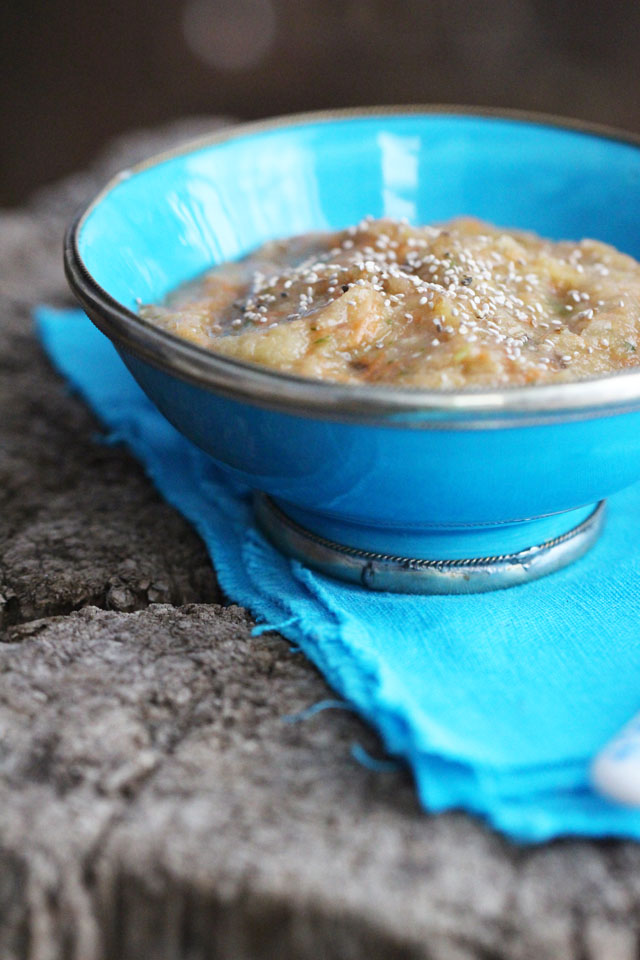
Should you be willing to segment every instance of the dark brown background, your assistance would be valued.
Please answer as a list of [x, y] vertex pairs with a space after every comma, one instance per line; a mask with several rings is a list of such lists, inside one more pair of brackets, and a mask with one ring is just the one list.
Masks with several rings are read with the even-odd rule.
[[5, 0], [0, 42], [3, 100], [1, 116], [0, 204], [16, 204], [34, 188], [86, 163], [114, 133], [190, 114], [227, 114], [247, 118], [318, 108], [372, 103], [441, 102], [511, 106], [560, 113], [640, 130], [640, 91], [638, 85], [640, 3], [617, 0], [396, 0], [86, 0]]

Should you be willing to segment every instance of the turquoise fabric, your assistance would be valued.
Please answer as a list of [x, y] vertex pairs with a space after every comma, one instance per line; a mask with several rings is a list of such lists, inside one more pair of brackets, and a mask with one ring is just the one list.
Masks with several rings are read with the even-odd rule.
[[113, 348], [80, 311], [60, 311], [42, 307], [36, 317], [41, 338], [54, 363], [99, 415], [113, 439], [124, 441], [143, 464], [159, 491], [193, 524], [207, 544], [225, 593], [300, 647], [331, 683], [378, 731], [390, 755], [403, 757], [412, 769], [421, 803], [430, 812], [460, 807], [482, 816], [496, 828], [521, 841], [535, 842], [566, 834], [640, 836], [640, 813], [609, 804], [589, 790], [588, 765], [595, 752], [640, 708], [640, 544], [638, 540], [640, 484], [610, 499], [606, 531], [589, 555], [563, 572], [524, 586], [477, 596], [414, 597], [372, 593], [329, 580], [278, 554], [253, 526], [248, 492], [233, 482], [161, 416], [133, 380]]

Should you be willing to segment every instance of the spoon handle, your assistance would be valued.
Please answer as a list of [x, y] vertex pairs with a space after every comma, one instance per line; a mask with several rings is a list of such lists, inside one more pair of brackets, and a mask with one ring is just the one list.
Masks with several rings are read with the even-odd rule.
[[606, 798], [629, 807], [640, 807], [640, 712], [614, 736], [596, 755], [591, 766], [591, 781], [594, 788]]

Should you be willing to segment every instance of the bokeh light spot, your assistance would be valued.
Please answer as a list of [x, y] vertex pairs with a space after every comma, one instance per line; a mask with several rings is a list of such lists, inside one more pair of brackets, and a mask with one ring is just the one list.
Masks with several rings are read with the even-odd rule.
[[241, 71], [255, 66], [266, 56], [274, 42], [276, 31], [276, 17], [272, 0], [189, 0], [183, 11], [183, 30], [186, 42], [193, 54], [208, 66], [224, 71]]

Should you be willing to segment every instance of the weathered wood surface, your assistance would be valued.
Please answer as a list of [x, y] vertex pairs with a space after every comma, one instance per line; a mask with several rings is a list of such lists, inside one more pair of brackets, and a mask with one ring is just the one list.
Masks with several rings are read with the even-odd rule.
[[30, 309], [36, 301], [66, 302], [60, 255], [62, 229], [73, 211], [113, 169], [214, 123], [202, 121], [129, 138], [115, 146], [91, 171], [41, 193], [27, 209], [3, 214], [0, 223], [0, 786], [0, 960], [343, 960], [636, 960], [639, 948], [640, 848], [632, 844], [569, 842], [533, 849], [517, 849], [462, 813], [430, 818], [419, 811], [406, 773], [370, 773], [349, 756], [354, 741], [376, 752], [375, 737], [350, 713], [330, 710], [293, 725], [282, 718], [331, 694], [313, 668], [274, 634], [251, 638], [251, 618], [238, 607], [224, 606], [203, 545], [182, 519], [158, 498], [137, 464], [121, 449], [96, 443], [99, 426], [52, 372], [30, 330]]

